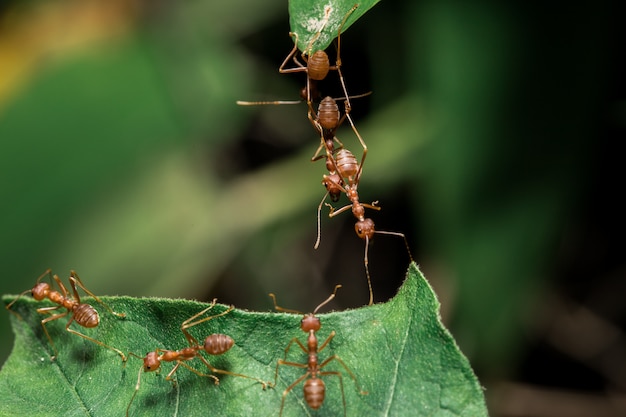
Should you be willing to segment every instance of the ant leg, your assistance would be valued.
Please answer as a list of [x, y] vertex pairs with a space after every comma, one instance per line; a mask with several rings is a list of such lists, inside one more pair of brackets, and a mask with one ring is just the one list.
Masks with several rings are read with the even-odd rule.
[[[143, 372], [143, 370], [140, 366], [138, 374], [137, 381], [137, 382], [135, 386], [135, 390], [127, 407], [126, 413], [126, 417], [129, 417], [129, 411], [132, 404], [137, 394], [140, 387], [141, 380], [141, 376]], [[138, 356], [131, 353], [134, 356]]]
[[[258, 378], [257, 378], [242, 374], [220, 369], [214, 367], [202, 356], [198, 354], [198, 358], [214, 373], [219, 373], [219, 374], [235, 376], [249, 379], [253, 380], [262, 384], [262, 389], [264, 390], [268, 387], [268, 382], [266, 382]], [[219, 383], [219, 379], [213, 375], [200, 373], [200, 372], [183, 363], [181, 364], [196, 373], [201, 376], [211, 377], [215, 379], [217, 384]]]
[[306, 364], [299, 363], [287, 361], [282, 359], [278, 359], [277, 364], [275, 371], [275, 378], [274, 385], [272, 386], [276, 386], [277, 378], [278, 374], [279, 366], [283, 365], [286, 366], [291, 366], [301, 368], [306, 368], [309, 366]]
[[[320, 369], [327, 365], [330, 362], [334, 360], [338, 361], [354, 381], [356, 387], [361, 395], [368, 395], [368, 392], [362, 390], [355, 375], [347, 365], [343, 361], [340, 357], [336, 355], [332, 355], [332, 356], [328, 358], [321, 363], [319, 367]], [[335, 374], [335, 372], [325, 371], [319, 375], [330, 374]]]
[[[322, 345], [318, 348], [318, 353], [322, 351], [334, 337], [336, 334], [337, 333], [333, 330], [329, 335]], [[333, 295], [334, 297], [334, 292]], [[329, 301], [331, 300], [326, 300]]]
[[325, 149], [325, 143], [323, 137], [321, 138], [321, 142], [314, 155], [311, 159], [311, 162], [316, 162], [316, 161], [325, 157], [327, 157], [327, 155], [322, 155], [321, 153], [322, 149]]
[[[279, 73], [289, 73], [306, 71], [306, 66], [301, 63], [297, 60], [297, 56], [296, 52], [298, 51], [298, 35], [294, 32], [289, 32], [290, 37], [294, 37], [294, 46], [290, 53], [287, 56], [279, 68]], [[285, 68], [288, 61], [293, 58], [294, 63], [295, 62], [297, 66], [294, 68]]]
[[46, 276], [52, 277], [52, 271], [49, 267], [44, 273], [39, 276], [36, 282], [38, 284], [41, 280], [43, 278]]
[[[307, 116], [310, 122], [316, 131], [320, 134], [322, 142], [323, 142], [323, 129], [317, 120], [319, 116], [318, 116], [313, 107], [309, 97], [307, 100], [307, 104], [308, 108]], [[307, 86], [307, 91], [308, 89], [308, 84]]]
[[363, 207], [378, 211], [379, 211], [383, 208], [377, 205], [379, 201], [375, 201], [371, 203], [373, 204], [361, 203], [360, 203]]
[[69, 327], [73, 320], [73, 318], [68, 321], [68, 323], [66, 326], [66, 330], [69, 332], [88, 340], [101, 346], [108, 349], [112, 350], [118, 354], [119, 354], [125, 364], [127, 360], [126, 355], [120, 350], [114, 347], [108, 345], [98, 340], [77, 331]]
[[[346, 404], [344, 388], [343, 382], [343, 378], [341, 373], [337, 371], [325, 371], [319, 373], [319, 376], [326, 376], [333, 375], [338, 377], [339, 378], [341, 394], [342, 394], [342, 400], [344, 412], [344, 417], [348, 416], [347, 415], [346, 410], [347, 409]], [[327, 363], [327, 361], [324, 361], [323, 364]]]
[[218, 317], [223, 316], [234, 310], [234, 306], [231, 305], [228, 309], [218, 314], [206, 317], [199, 320], [193, 321], [214, 307], [217, 302], [216, 297], [209, 306], [193, 316], [184, 321], [181, 326], [182, 331], [189, 342], [192, 346], [192, 341], [197, 344], [197, 340], [190, 335], [186, 330], [190, 328], [202, 323]]
[[[197, 370], [184, 362], [178, 361], [177, 364], [174, 369], [170, 372], [166, 378], [166, 379], [171, 380], [171, 376], [178, 367], [182, 365], [184, 367], [196, 374], [203, 377], [211, 378], [215, 381], [214, 382], [215, 385], [219, 385], [219, 378], [214, 375], [209, 374], [205, 374]], [[203, 359], [205, 359], [200, 356], [197, 356]], [[206, 359], [204, 362], [206, 363]]]
[[299, 314], [303, 314], [302, 312], [295, 310], [288, 309], [278, 306], [277, 303], [275, 294], [271, 293], [269, 293], [269, 295], [273, 300], [275, 310], [288, 313]]
[[86, 293], [107, 309], [110, 313], [116, 316], [121, 318], [126, 317], [126, 313], [118, 313], [113, 310], [109, 305], [105, 303], [98, 297], [86, 288], [82, 281], [76, 272], [73, 269], [70, 273], [70, 277], [69, 279], [76, 301], [80, 303], [80, 298], [77, 291], [77, 286], [79, 287]]
[[335, 136], [334, 137], [334, 141], [336, 141], [339, 146], [339, 147], [335, 149], [337, 150], [342, 149], [344, 148], [344, 144]]
[[[188, 365], [179, 360], [177, 360], [175, 365], [165, 378], [168, 382], [173, 380], [172, 376], [176, 373], [177, 370], [181, 365], [199, 374], [199, 375], [203, 375], [201, 373]], [[216, 377], [212, 376], [215, 380], [215, 385], [219, 384], [219, 380]], [[174, 384], [176, 384], [176, 381], [173, 381]]]
[[372, 305], [373, 303], [373, 293], [371, 284], [371, 280], [369, 272], [368, 261], [369, 239], [370, 238], [366, 236], [365, 241], [366, 241], [364, 257], [364, 263], [366, 271], [367, 278], [370, 297], [368, 305]]
[[343, 76], [341, 71], [341, 67], [342, 63], [340, 55], [340, 45], [341, 33], [342, 29], [350, 15], [357, 9], [359, 5], [355, 4], [347, 13], [344, 17], [340, 26], [338, 30], [337, 41], [337, 55], [336, 62], [335, 66], [330, 68], [331, 69], [337, 70], [344, 93], [346, 97], [347, 107], [351, 108], [349, 100], [349, 97]]
[[[384, 231], [380, 231], [376, 230], [375, 233], [391, 235], [402, 237], [404, 241], [407, 251], [411, 263], [414, 262], [408, 242], [405, 235], [403, 233], [397, 232]], [[380, 209], [379, 206], [378, 209]]]
[[298, 338], [293, 338], [289, 343], [286, 349], [285, 348], [285, 353], [284, 357], [286, 361], [286, 359], [289, 351], [294, 342], [298, 344], [301, 349], [304, 353], [307, 353], [308, 351], [306, 348]]
[[[68, 293], [67, 289], [63, 283], [62, 282], [58, 275], [54, 274], [52, 277], [59, 287], [63, 295], [63, 298], [68, 298]], [[77, 294], [75, 290], [74, 289], [74, 294], [77, 301], [80, 303], [80, 299]], [[71, 277], [70, 275], [70, 279], [71, 281]]]
[[353, 205], [347, 205], [339, 209], [335, 209], [334, 207], [329, 204], [325, 204], [330, 207], [329, 217], [333, 217], [353, 207], [351, 206]]
[[[280, 407], [279, 417], [281, 417], [283, 411], [286, 395], [297, 385], [310, 375], [310, 372], [306, 372], [305, 374], [300, 377], [285, 389], [282, 395], [281, 408]], [[288, 362], [283, 362], [279, 361], [280, 364], [284, 365], [301, 367], [302, 368], [306, 368], [307, 365]]]
[[321, 212], [322, 206], [326, 199], [329, 194], [328, 190], [325, 194], [318, 207], [317, 214], [317, 237], [316, 241], [314, 245], [314, 249], [318, 248], [321, 241]]
[[[70, 312], [68, 311], [50, 316], [43, 320], [41, 322], [42, 327], [52, 347], [55, 355], [50, 358], [53, 360], [58, 356], [58, 351], [46, 327], [46, 323], [55, 320], [59, 319], [66, 316]], [[62, 307], [60, 306], [56, 306], [54, 307], [46, 307], [37, 309], [37, 313], [47, 313], [48, 311], [52, 311]]]
[[349, 121], [350, 124], [361, 144], [363, 149], [363, 152], [360, 164], [359, 165], [359, 169], [355, 177], [355, 183], [359, 184], [358, 183], [360, 178], [367, 152], [368, 149], [365, 143], [360, 134], [356, 128], [351, 117], [347, 111], [345, 115]]

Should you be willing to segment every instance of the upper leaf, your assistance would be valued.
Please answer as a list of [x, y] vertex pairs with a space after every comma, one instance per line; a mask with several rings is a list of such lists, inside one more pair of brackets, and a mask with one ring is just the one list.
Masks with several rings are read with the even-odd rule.
[[[335, 353], [356, 376], [360, 388], [369, 394], [361, 395], [354, 382], [338, 361], [331, 361], [322, 370], [339, 372], [344, 376], [322, 375], [326, 385], [326, 398], [318, 413], [308, 408], [303, 399], [302, 381], [285, 396], [284, 416], [344, 415], [340, 382], [343, 382], [347, 416], [487, 416], [482, 390], [468, 363], [439, 319], [437, 299], [416, 266], [412, 263], [406, 281], [396, 297], [385, 303], [357, 309], [319, 315], [323, 326], [317, 335], [321, 346], [333, 329], [337, 334], [319, 354], [321, 362]], [[0, 372], [0, 415], [59, 416], [123, 416], [134, 391], [142, 361], [131, 356], [124, 367], [118, 354], [65, 331], [66, 317], [46, 325], [60, 353], [55, 361], [49, 360], [52, 351], [39, 323], [42, 317], [35, 310], [45, 304], [23, 296], [13, 307], [23, 320], [11, 315], [16, 340], [12, 354]], [[261, 384], [249, 379], [219, 375], [219, 385], [182, 367], [176, 373], [176, 385], [164, 380], [174, 364], [163, 362], [161, 374], [142, 373], [141, 387], [130, 409], [132, 416], [204, 416], [208, 414], [227, 416], [276, 416], [279, 412], [283, 391], [305, 373], [305, 369], [281, 365], [276, 387], [263, 390]], [[190, 332], [200, 340], [212, 333], [226, 333], [235, 340], [235, 347], [221, 356], [205, 356], [215, 367], [273, 382], [278, 358], [285, 358], [285, 349], [292, 338], [299, 338], [306, 346], [306, 336], [300, 329], [301, 315], [282, 313], [263, 313], [235, 310], [230, 313], [191, 328]], [[77, 329], [125, 352], [131, 351], [141, 356], [157, 348], [180, 349], [188, 345], [180, 329], [181, 322], [208, 306], [194, 301], [162, 299], [139, 299], [127, 297], [102, 297], [103, 301], [128, 316], [124, 319], [116, 318], [100, 307], [101, 325], [94, 329]], [[294, 343], [286, 356], [290, 362], [306, 363], [306, 354]], [[196, 358], [188, 363], [201, 372], [209, 372]], [[217, 314], [227, 308], [218, 304], [207, 314]], [[4, 296], [5, 304], [15, 297]]]
[[298, 49], [310, 55], [316, 51], [326, 49], [337, 36], [340, 29], [344, 32], [360, 17], [381, 0], [367, 0], [356, 3], [355, 0], [327, 0], [321, 1], [299, 0], [289, 0], [289, 7], [291, 33], [297, 34]]

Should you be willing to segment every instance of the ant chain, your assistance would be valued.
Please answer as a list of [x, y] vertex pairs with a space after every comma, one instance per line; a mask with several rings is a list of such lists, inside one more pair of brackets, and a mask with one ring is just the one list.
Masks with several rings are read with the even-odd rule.
[[369, 243], [375, 233], [399, 236], [403, 238], [411, 263], [413, 261], [410, 249], [405, 235], [399, 232], [377, 231], [372, 219], [364, 217], [366, 208], [378, 211], [381, 209], [376, 201], [370, 204], [359, 202], [358, 187], [363, 170], [364, 163], [367, 152], [367, 146], [362, 142], [364, 148], [361, 162], [357, 163], [356, 157], [347, 149], [338, 149], [334, 155], [328, 157], [337, 171], [337, 175], [324, 175], [322, 183], [328, 189], [318, 208], [318, 235], [315, 248], [317, 248], [321, 239], [320, 226], [321, 209], [328, 194], [339, 191], [345, 193], [351, 203], [338, 209], [326, 203], [330, 208], [329, 217], [333, 217], [350, 209], [357, 220], [355, 224], [355, 231], [358, 237], [365, 240], [364, 264], [368, 283], [369, 295], [369, 305], [373, 305], [373, 293], [368, 264]]
[[[41, 321], [42, 327], [54, 351], [53, 361], [58, 355], [58, 351], [47, 329], [46, 324], [52, 321], [60, 319], [71, 313], [65, 328], [69, 332], [113, 351], [121, 356], [123, 363], [127, 360], [126, 356], [118, 349], [108, 345], [96, 339], [70, 328], [71, 323], [75, 322], [82, 327], [89, 328], [97, 327], [100, 322], [99, 314], [93, 306], [82, 302], [76, 288], [81, 288], [85, 293], [92, 297], [112, 314], [121, 318], [125, 317], [125, 313], [117, 313], [107, 304], [86, 288], [76, 271], [71, 270], [69, 280], [73, 296], [69, 295], [67, 289], [58, 276], [49, 269], [39, 276], [34, 287], [21, 293], [18, 297], [6, 306], [8, 310], [22, 320], [21, 315], [11, 309], [14, 303], [25, 294], [30, 293], [35, 300], [40, 301], [47, 299], [58, 305], [50, 307], [43, 307], [36, 310], [39, 314], [53, 314]], [[61, 292], [53, 290], [53, 279], [56, 283]], [[51, 313], [64, 307], [65, 312], [55, 314]], [[50, 283], [41, 281], [46, 276], [51, 278]]]
[[[356, 194], [358, 204], [358, 197], [357, 190], [368, 149], [364, 141], [353, 122], [348, 111], [344, 115], [349, 121], [363, 149], [363, 152], [360, 164], [349, 150], [344, 148], [343, 144], [334, 135], [334, 131], [324, 130], [321, 144], [312, 161], [325, 157], [327, 160], [327, 168], [330, 174], [323, 176], [322, 184], [326, 187], [327, 191], [320, 202], [317, 212], [317, 237], [313, 248], [318, 249], [321, 239], [321, 209], [325, 202], [326, 198], [330, 195], [333, 202], [337, 202], [342, 191], [352, 201], [352, 197]], [[381, 209], [373, 203], [372, 205], [361, 205], [365, 207], [372, 208], [379, 211]], [[323, 145], [327, 153], [323, 156], [318, 155]], [[334, 149], [334, 143], [335, 139], [340, 145], [340, 148]], [[353, 206], [349, 204], [337, 212], [341, 212]], [[331, 134], [334, 139], [329, 139]]]

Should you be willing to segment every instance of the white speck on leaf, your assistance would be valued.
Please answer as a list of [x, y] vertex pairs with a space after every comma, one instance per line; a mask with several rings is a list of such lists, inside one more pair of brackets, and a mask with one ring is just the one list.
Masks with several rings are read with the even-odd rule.
[[306, 24], [306, 31], [316, 33], [322, 31], [328, 22], [330, 16], [333, 10], [331, 3], [324, 6], [324, 16], [322, 19], [312, 18], [307, 19]]

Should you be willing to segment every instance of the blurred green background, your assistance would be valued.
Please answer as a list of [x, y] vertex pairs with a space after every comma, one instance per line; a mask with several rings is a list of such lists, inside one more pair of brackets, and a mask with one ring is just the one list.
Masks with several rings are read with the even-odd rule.
[[[339, 283], [344, 285], [333, 308], [355, 308], [368, 302], [363, 263], [364, 244], [353, 233], [354, 218], [347, 213], [329, 220], [323, 211], [321, 248], [314, 250], [317, 207], [323, 195], [324, 164], [308, 162], [319, 142], [305, 115], [305, 105], [237, 107], [235, 100], [297, 99], [304, 77], [278, 74], [277, 68], [291, 48], [286, 1], [202, 1], [174, 2], [51, 0], [1, 3], [0, 10], [0, 246], [3, 275], [0, 294], [23, 292], [49, 266], [64, 279], [75, 268], [93, 293], [213, 299], [250, 309], [270, 310], [269, 292], [276, 293], [282, 306], [308, 312]], [[625, 416], [626, 364], [623, 251], [618, 250], [625, 228], [620, 146], [626, 125], [623, 32], [616, 2], [529, 4], [525, 2], [383, 1], [377, 5], [343, 34], [341, 54], [349, 93], [374, 92], [370, 97], [353, 100], [354, 118], [369, 150], [359, 189], [362, 202], [380, 201], [382, 211], [370, 214], [379, 229], [406, 232], [414, 257], [441, 297], [443, 317], [484, 383], [492, 416]], [[401, 282], [409, 261], [401, 239], [379, 235], [369, 249], [370, 267], [376, 302], [392, 297]], [[1, 323], [0, 362], [9, 354], [12, 341], [7, 313]], [[345, 125], [337, 136], [359, 156], [359, 144]], [[341, 97], [335, 73], [322, 87], [325, 94]]]

